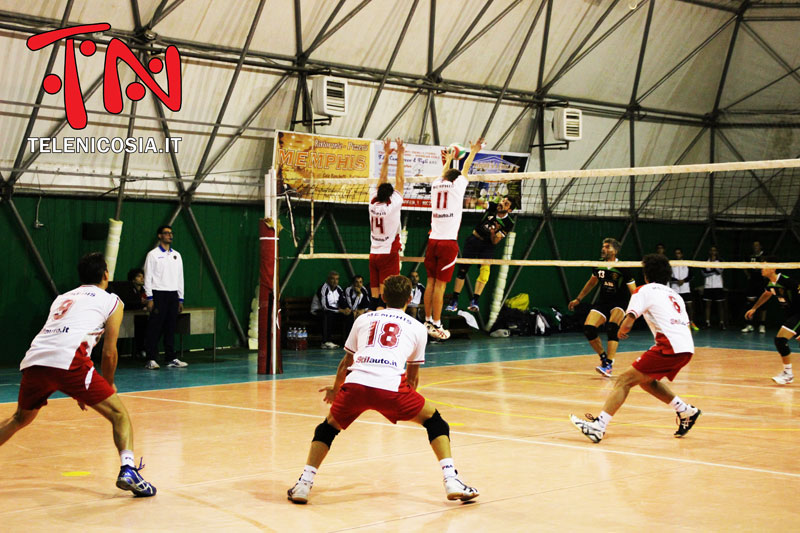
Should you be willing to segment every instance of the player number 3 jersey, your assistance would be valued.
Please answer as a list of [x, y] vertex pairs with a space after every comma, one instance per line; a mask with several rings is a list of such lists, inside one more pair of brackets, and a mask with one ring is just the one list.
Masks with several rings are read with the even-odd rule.
[[30, 347], [20, 365], [20, 370], [36, 365], [68, 370], [73, 364], [78, 365], [90, 358], [91, 351], [103, 333], [105, 322], [122, 303], [116, 294], [112, 294], [94, 285], [84, 285], [57, 297], [51, 305], [47, 321], [42, 329], [33, 340]]
[[638, 317], [643, 315], [657, 343], [662, 344], [664, 336], [668, 340], [674, 353], [694, 353], [694, 345], [689, 326], [690, 322], [682, 297], [669, 287], [655, 283], [649, 283], [639, 287], [631, 297], [626, 313], [631, 313]]
[[424, 364], [427, 330], [422, 324], [399, 309], [385, 309], [362, 315], [356, 319], [345, 344], [345, 349], [354, 354], [354, 364], [348, 368], [349, 372], [344, 383], [355, 383], [367, 386], [397, 392], [407, 362]]

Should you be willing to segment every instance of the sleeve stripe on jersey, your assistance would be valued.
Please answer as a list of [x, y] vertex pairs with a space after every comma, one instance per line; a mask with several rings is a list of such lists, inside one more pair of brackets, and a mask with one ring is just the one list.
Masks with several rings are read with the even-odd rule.
[[356, 352], [356, 350], [354, 350], [346, 346], [345, 345], [344, 350], [352, 354], [355, 354]]

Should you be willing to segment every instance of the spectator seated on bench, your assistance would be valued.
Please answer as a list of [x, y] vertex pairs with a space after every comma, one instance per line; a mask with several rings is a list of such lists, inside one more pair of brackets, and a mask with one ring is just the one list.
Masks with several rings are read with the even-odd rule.
[[316, 292], [311, 304], [311, 313], [320, 319], [322, 326], [322, 348], [335, 349], [341, 347], [333, 342], [334, 335], [340, 334], [343, 342], [346, 338], [351, 321], [349, 316], [353, 313], [348, 305], [344, 291], [339, 285], [339, 274], [335, 271], [330, 271], [326, 280]]

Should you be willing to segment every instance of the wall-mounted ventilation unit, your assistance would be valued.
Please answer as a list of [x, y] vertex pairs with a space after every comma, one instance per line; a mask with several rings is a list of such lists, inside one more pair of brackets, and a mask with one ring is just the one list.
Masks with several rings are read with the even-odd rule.
[[327, 76], [314, 77], [312, 84], [312, 101], [313, 109], [316, 114], [332, 116], [343, 116], [347, 114], [348, 87], [346, 79], [339, 79]]
[[553, 129], [554, 138], [560, 141], [574, 141], [581, 140], [582, 136], [582, 115], [581, 110], [572, 108], [554, 108]]

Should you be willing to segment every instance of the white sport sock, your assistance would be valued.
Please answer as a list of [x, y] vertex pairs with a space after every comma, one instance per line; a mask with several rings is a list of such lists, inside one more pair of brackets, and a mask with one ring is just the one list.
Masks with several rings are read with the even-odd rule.
[[433, 319], [432, 316], [427, 316], [426, 314], [426, 322], [428, 322], [433, 323]]
[[790, 364], [785, 364], [784, 367], [784, 372], [788, 373], [789, 374], [793, 374], [792, 366], [791, 362]]
[[308, 483], [313, 483], [314, 477], [317, 473], [317, 469], [310, 465], [306, 465], [300, 478], [300, 480], [304, 481]]
[[677, 396], [675, 396], [669, 405], [675, 410], [677, 414], [691, 416], [696, 412], [696, 408], [688, 404], [681, 399]]
[[437, 327], [442, 327], [442, 323], [441, 320], [438, 320], [433, 322]]
[[602, 429], [605, 430], [608, 424], [609, 424], [613, 417], [611, 415], [604, 411], [602, 411], [597, 418], [597, 420], [599, 423]]
[[133, 451], [129, 450], [124, 450], [119, 453], [120, 456], [121, 466], [126, 466], [135, 467], [134, 456]]
[[457, 473], [455, 468], [453, 458], [446, 458], [439, 461], [439, 463], [442, 469], [443, 473], [445, 479], [456, 477]]

